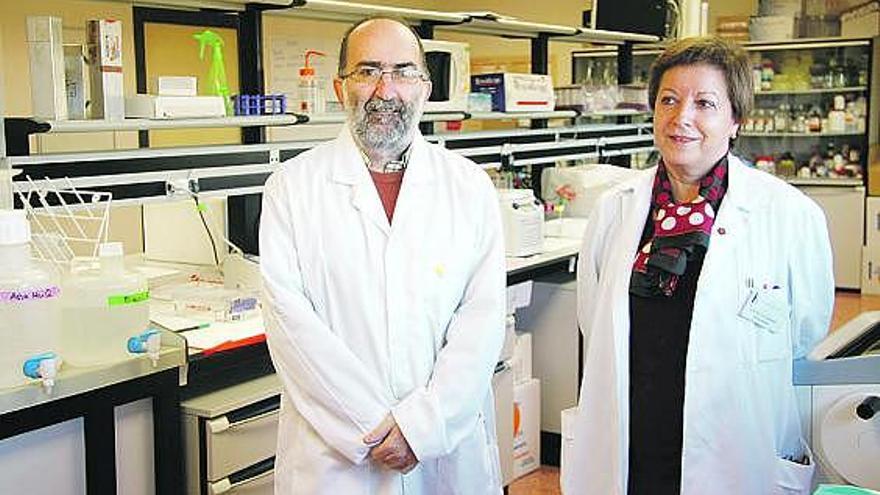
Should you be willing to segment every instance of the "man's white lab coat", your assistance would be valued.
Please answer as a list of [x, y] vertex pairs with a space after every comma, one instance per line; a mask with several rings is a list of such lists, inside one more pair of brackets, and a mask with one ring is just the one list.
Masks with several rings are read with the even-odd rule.
[[[824, 215], [820, 208], [796, 189], [769, 175], [749, 168], [733, 155], [729, 156], [729, 186], [717, 217], [698, 283], [686, 362], [681, 493], [687, 495], [765, 495], [809, 493], [814, 463], [807, 466], [784, 459], [805, 453], [792, 380], [792, 359], [804, 356], [827, 332], [834, 299], [831, 253]], [[629, 441], [629, 283], [635, 254], [648, 213], [655, 168], [605, 194], [599, 201], [590, 222], [580, 256], [578, 272], [579, 324], [587, 342], [579, 406], [574, 415], [564, 418], [562, 491], [568, 495], [626, 495]], [[770, 328], [763, 328], [737, 314], [752, 289], [768, 291], [779, 291], [786, 315]], [[637, 414], [653, 414], [649, 409]]]
[[[336, 140], [318, 146], [284, 163], [266, 184], [261, 222], [260, 250], [268, 344], [283, 390], [275, 476], [278, 495], [497, 494], [500, 484], [491, 379], [503, 341], [505, 309], [505, 261], [497, 196], [489, 177], [478, 165], [429, 142], [416, 134], [391, 225], [388, 221], [373, 182], [347, 127]], [[420, 462], [405, 477], [372, 461], [361, 439], [391, 412]]]

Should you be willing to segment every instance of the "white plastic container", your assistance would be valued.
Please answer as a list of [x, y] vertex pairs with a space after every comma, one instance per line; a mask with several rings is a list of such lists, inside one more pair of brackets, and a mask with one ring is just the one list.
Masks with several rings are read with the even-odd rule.
[[[60, 364], [57, 354], [60, 323], [60, 290], [57, 272], [51, 265], [31, 259], [30, 245], [30, 226], [23, 210], [0, 210], [0, 339], [3, 343], [3, 349], [0, 353], [0, 388], [20, 386], [41, 378], [48, 389], [53, 385], [55, 372]], [[25, 364], [29, 361], [28, 369], [31, 377], [25, 376]]]
[[139, 274], [125, 270], [122, 243], [107, 243], [100, 246], [99, 267], [76, 262], [64, 284], [62, 349], [67, 362], [76, 366], [95, 366], [108, 364], [129, 358], [128, 340], [145, 332], [149, 324], [149, 293], [146, 279]]

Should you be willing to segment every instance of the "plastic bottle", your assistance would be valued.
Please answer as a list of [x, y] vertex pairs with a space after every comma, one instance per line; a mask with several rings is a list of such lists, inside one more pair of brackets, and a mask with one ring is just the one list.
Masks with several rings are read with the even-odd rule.
[[125, 270], [122, 243], [105, 243], [99, 247], [99, 267], [89, 266], [73, 266], [69, 277], [65, 281], [65, 292], [63, 318], [62, 348], [66, 359], [70, 364], [78, 366], [92, 366], [108, 364], [129, 358], [128, 340], [143, 333], [149, 325], [149, 294], [146, 280], [138, 274]]
[[316, 75], [314, 67], [310, 66], [311, 57], [315, 55], [324, 56], [324, 53], [314, 50], [307, 50], [304, 55], [304, 66], [299, 69], [299, 99], [298, 112], [309, 115], [324, 113], [325, 110], [322, 84]]
[[842, 133], [846, 131], [846, 115], [845, 111], [846, 103], [843, 95], [838, 94], [833, 99], [833, 105], [828, 114], [828, 131], [834, 133]]
[[61, 296], [57, 271], [49, 264], [32, 259], [30, 245], [30, 226], [23, 210], [0, 210], [0, 339], [3, 343], [3, 349], [0, 353], [0, 389], [28, 384], [35, 379], [41, 379], [47, 390], [53, 386], [56, 372], [60, 365], [58, 335], [60, 326]]

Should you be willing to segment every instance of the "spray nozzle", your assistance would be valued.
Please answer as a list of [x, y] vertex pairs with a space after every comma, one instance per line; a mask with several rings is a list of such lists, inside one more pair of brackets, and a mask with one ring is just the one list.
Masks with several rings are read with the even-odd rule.
[[316, 56], [326, 56], [326, 54], [320, 51], [314, 50], [307, 50], [304, 55], [305, 62], [304, 66], [300, 68], [299, 73], [302, 76], [311, 75], [315, 75], [315, 69], [310, 65], [311, 57]]
[[215, 50], [224, 47], [224, 39], [214, 32], [209, 30], [205, 30], [192, 36], [199, 42], [200, 50], [199, 54], [200, 60], [204, 60], [205, 50], [205, 46], [210, 46]]

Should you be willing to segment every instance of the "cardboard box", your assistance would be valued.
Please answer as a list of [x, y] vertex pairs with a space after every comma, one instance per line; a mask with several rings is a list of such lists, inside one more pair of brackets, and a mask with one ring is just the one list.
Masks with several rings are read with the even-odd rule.
[[880, 2], [874, 1], [859, 6], [855, 8], [842, 13], [840, 17], [841, 27], [841, 35], [844, 37], [874, 37], [880, 35]]
[[513, 372], [508, 366], [494, 373], [492, 382], [495, 404], [496, 435], [498, 447], [502, 482], [505, 487], [514, 479], [513, 472], [513, 429], [514, 423], [513, 386]]
[[166, 119], [224, 117], [225, 113], [224, 99], [219, 96], [160, 96], [139, 94], [132, 97], [125, 98], [125, 116], [131, 118]]
[[763, 0], [759, 2], [759, 14], [763, 16], [784, 16], [793, 17], [800, 16], [802, 12], [802, 0]]
[[492, 110], [502, 112], [521, 112], [552, 111], [555, 107], [555, 96], [550, 75], [513, 73], [496, 73], [475, 75], [471, 77], [471, 91], [490, 94], [492, 98]]
[[749, 27], [749, 36], [752, 41], [769, 41], [786, 40], [795, 38], [797, 23], [795, 17], [785, 16], [763, 16], [761, 17], [751, 17]]
[[91, 117], [96, 119], [115, 120], [123, 120], [125, 116], [125, 106], [123, 84], [122, 35], [122, 23], [116, 19], [88, 20], [87, 29], [91, 83]]
[[501, 353], [498, 360], [500, 363], [513, 360], [516, 341], [515, 324], [515, 317], [513, 314], [509, 314], [506, 318], [505, 335]]
[[864, 246], [862, 249], [862, 275], [861, 290], [862, 294], [876, 295], [880, 295], [880, 246]]
[[65, 89], [65, 67], [64, 52], [62, 42], [62, 21], [60, 17], [48, 16], [27, 16], [27, 40], [29, 61], [32, 110], [33, 116], [51, 120], [64, 120], [68, 118], [67, 99]]
[[513, 377], [514, 383], [520, 384], [525, 383], [532, 379], [532, 337], [531, 333], [525, 332], [517, 332], [512, 359], [510, 363], [513, 370]]
[[865, 218], [866, 246], [871, 247], [876, 247], [880, 248], [880, 197], [866, 197], [866, 214]]
[[541, 423], [540, 380], [532, 379], [524, 383], [514, 385], [513, 397], [514, 407], [514, 414], [513, 423], [514, 427], [513, 442], [513, 474], [514, 480], [539, 468], [541, 461], [540, 442], [541, 436], [540, 427]]
[[67, 44], [63, 45], [64, 55], [65, 82], [68, 117], [74, 120], [83, 120], [88, 118], [89, 90], [89, 70], [87, 62], [85, 46], [77, 44]]

